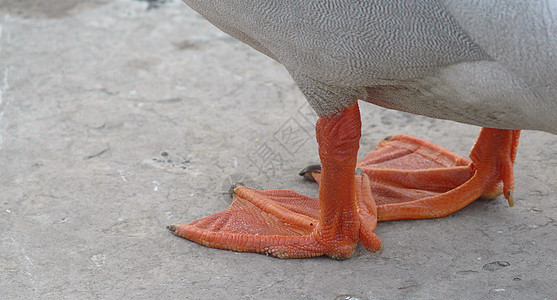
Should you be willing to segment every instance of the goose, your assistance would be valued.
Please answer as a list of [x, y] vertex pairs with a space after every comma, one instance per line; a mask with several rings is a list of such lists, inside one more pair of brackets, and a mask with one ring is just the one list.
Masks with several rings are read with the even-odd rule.
[[[223, 31], [280, 63], [284, 66], [319, 117], [315, 127], [321, 166], [305, 168], [300, 174], [319, 183], [318, 198], [312, 198], [287, 190], [261, 191], [238, 185], [232, 191], [234, 199], [229, 209], [186, 224], [175, 223], [167, 227], [176, 235], [209, 247], [238, 251], [262, 253], [282, 258], [298, 258], [325, 255], [335, 259], [345, 259], [351, 256], [358, 242], [371, 252], [381, 249], [381, 240], [374, 233], [378, 221], [443, 217], [462, 208], [480, 197], [492, 198], [503, 194], [513, 206], [513, 166], [521, 130], [538, 130], [557, 134], [557, 1], [432, 0], [424, 1], [387, 0], [366, 1], [344, 0], [265, 1], [257, 0], [185, 0], [186, 4]], [[361, 125], [358, 100], [400, 111], [475, 125], [483, 127], [470, 153], [470, 158], [464, 158], [430, 142], [406, 135], [397, 135], [380, 142], [361, 162], [357, 162]]]

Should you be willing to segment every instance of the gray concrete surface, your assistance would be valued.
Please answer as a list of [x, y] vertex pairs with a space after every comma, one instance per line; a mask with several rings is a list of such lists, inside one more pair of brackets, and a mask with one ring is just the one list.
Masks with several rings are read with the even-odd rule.
[[[327, 258], [282, 260], [255, 254], [237, 253], [206, 248], [173, 236], [164, 226], [176, 221], [186, 222], [225, 209], [230, 201], [224, 193], [232, 177], [243, 177], [250, 185], [263, 188], [290, 188], [305, 194], [316, 195], [316, 186], [299, 178], [295, 172], [305, 164], [318, 162], [311, 114], [289, 76], [280, 65], [218, 31], [179, 1], [170, 1], [149, 10], [146, 2], [128, 0], [78, 1], [1, 1], [0, 13], [0, 298], [91, 299], [146, 298], [169, 299], [273, 299], [427, 299], [431, 298], [490, 299], [553, 299], [557, 293], [557, 180], [557, 136], [538, 132], [523, 132], [516, 165], [516, 206], [510, 209], [503, 198], [477, 202], [444, 219], [380, 223], [377, 232], [385, 244], [383, 253], [369, 253], [359, 246], [351, 260], [336, 261]], [[386, 135], [401, 132], [427, 138], [466, 156], [480, 128], [400, 113], [362, 104], [363, 123], [362, 156]]]

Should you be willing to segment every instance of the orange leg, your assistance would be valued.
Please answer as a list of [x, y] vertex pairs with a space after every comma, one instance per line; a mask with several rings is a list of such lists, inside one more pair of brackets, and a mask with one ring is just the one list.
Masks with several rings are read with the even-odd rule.
[[[513, 203], [512, 192], [514, 187], [513, 176], [513, 168], [520, 131], [486, 128], [482, 129], [470, 154], [471, 160], [462, 157], [432, 143], [417, 138], [404, 135], [397, 135], [379, 143], [376, 150], [370, 152], [358, 165], [370, 178], [373, 197], [377, 203], [378, 221], [432, 218], [442, 217], [457, 211], [479, 198], [495, 198], [503, 193], [512, 207]], [[321, 177], [316, 171], [310, 174], [318, 183]]]
[[234, 188], [234, 201], [228, 210], [201, 219], [186, 225], [177, 223], [168, 227], [176, 235], [210, 247], [238, 251], [264, 253], [278, 257], [307, 257], [325, 255], [339, 259], [348, 258], [353, 252], [359, 240], [369, 250], [379, 250], [381, 241], [373, 232], [377, 223], [377, 208], [371, 194], [370, 180], [366, 174], [354, 176], [361, 129], [359, 109], [356, 104], [337, 115], [320, 118], [316, 125], [316, 132], [322, 166], [318, 200], [286, 190], [260, 191], [244, 187]]
[[515, 161], [517, 148], [521, 130], [507, 130], [488, 128], [482, 128], [479, 136], [471, 151], [470, 156], [474, 162], [473, 167], [479, 175], [476, 184], [480, 186], [486, 186], [481, 196], [483, 198], [491, 199], [503, 194], [511, 207], [514, 205], [513, 193], [514, 189], [514, 179], [513, 166]]

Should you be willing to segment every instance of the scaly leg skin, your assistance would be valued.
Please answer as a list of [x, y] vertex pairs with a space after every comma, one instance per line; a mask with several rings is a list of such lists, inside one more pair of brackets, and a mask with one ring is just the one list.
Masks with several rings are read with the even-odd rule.
[[[427, 141], [404, 135], [396, 135], [379, 143], [376, 150], [370, 152], [358, 165], [370, 178], [373, 197], [377, 203], [378, 221], [432, 218], [442, 217], [457, 211], [479, 198], [495, 198], [503, 193], [512, 207], [513, 203], [512, 192], [514, 187], [513, 168], [520, 131], [486, 128], [482, 129], [470, 154], [472, 161]], [[319, 182], [320, 178], [318, 171], [313, 171], [309, 176]]]
[[322, 166], [321, 173], [321, 180], [318, 199], [305, 196], [286, 190], [259, 191], [245, 187], [234, 188], [234, 201], [228, 210], [200, 219], [186, 225], [176, 223], [168, 227], [176, 235], [209, 247], [238, 251], [263, 253], [282, 258], [296, 258], [326, 255], [336, 259], [344, 259], [350, 257], [359, 241], [369, 250], [374, 251], [380, 249], [381, 241], [374, 233], [377, 222], [377, 208], [371, 194], [370, 180], [366, 174], [355, 175], [361, 128], [359, 109], [357, 103], [336, 116], [321, 117], [316, 124], [316, 133]]
[[488, 128], [482, 128], [476, 142], [471, 151], [470, 156], [473, 161], [473, 168], [479, 176], [476, 180], [478, 186], [485, 186], [484, 191], [480, 197], [490, 199], [495, 198], [502, 194], [508, 201], [509, 206], [513, 207], [514, 203], [513, 193], [514, 189], [514, 177], [513, 168], [516, 156], [517, 148], [521, 131], [519, 130], [507, 130]]

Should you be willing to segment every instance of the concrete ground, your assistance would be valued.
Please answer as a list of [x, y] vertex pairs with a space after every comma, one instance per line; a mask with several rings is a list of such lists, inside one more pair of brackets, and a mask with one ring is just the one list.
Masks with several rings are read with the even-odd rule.
[[[216, 299], [433, 299], [553, 299], [557, 293], [557, 136], [539, 132], [523, 132], [516, 165], [516, 206], [510, 209], [503, 198], [476, 202], [444, 219], [380, 223], [376, 232], [383, 240], [384, 252], [371, 254], [359, 246], [351, 260], [337, 261], [327, 258], [283, 260], [260, 255], [209, 249], [174, 236], [164, 227], [175, 221], [187, 222], [227, 208], [230, 201], [226, 193], [231, 180], [241, 178], [249, 185], [262, 188], [289, 188], [305, 194], [316, 195], [316, 184], [304, 181], [295, 174], [299, 168], [318, 161], [313, 130], [314, 116], [284, 69], [279, 64], [223, 34], [177, 0], [163, 3], [126, 0], [79, 1], [0, 1], [0, 298], [93, 299], [99, 298]], [[429, 119], [362, 104], [363, 130], [361, 157], [386, 135], [402, 132], [426, 138], [466, 156], [480, 128], [444, 121]]]

